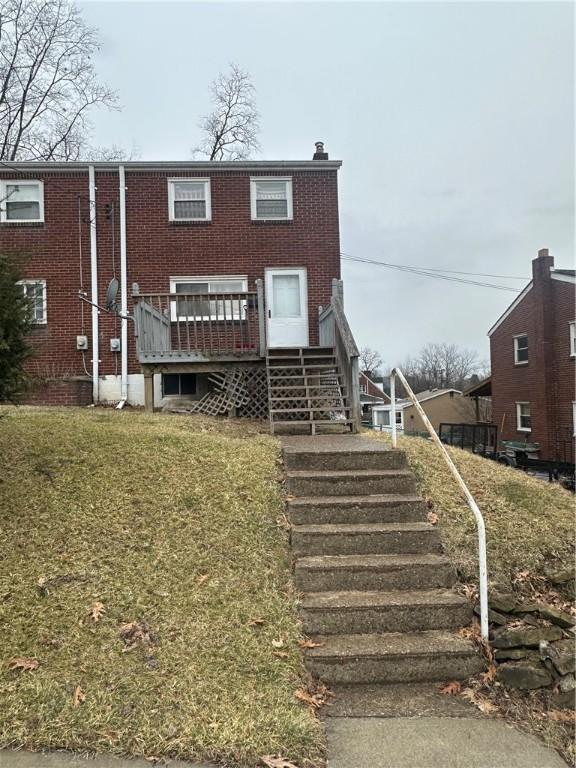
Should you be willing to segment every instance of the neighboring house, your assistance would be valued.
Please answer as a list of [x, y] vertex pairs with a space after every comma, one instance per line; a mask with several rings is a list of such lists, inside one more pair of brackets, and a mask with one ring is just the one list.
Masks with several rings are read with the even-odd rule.
[[532, 279], [489, 331], [491, 355], [491, 376], [490, 383], [494, 423], [498, 429], [499, 439], [536, 443], [540, 445], [539, 458], [555, 461], [574, 461], [575, 412], [576, 310], [576, 274], [574, 270], [554, 269], [554, 260], [547, 249], [541, 249], [532, 264]]
[[[35, 351], [29, 370], [48, 384], [35, 393], [35, 402], [79, 404], [126, 401], [131, 404], [162, 405], [171, 398], [201, 399], [233, 368], [247, 374], [256, 367], [264, 377], [267, 350], [281, 348], [305, 348], [319, 345], [319, 324], [325, 323], [324, 336], [336, 347], [335, 332], [346, 322], [342, 312], [331, 312], [331, 303], [341, 301], [337, 174], [342, 162], [330, 160], [319, 142], [312, 161], [158, 162], [18, 162], [0, 167], [0, 235], [2, 249], [27, 255], [23, 290], [33, 298], [34, 328], [30, 337]], [[78, 294], [101, 306], [106, 302], [106, 287], [113, 276], [119, 280], [118, 306], [135, 317], [126, 321], [79, 301]], [[351, 357], [355, 347], [350, 333], [341, 349]], [[246, 378], [241, 401], [258, 376]], [[357, 372], [347, 394], [357, 398]]]
[[391, 401], [389, 395], [385, 393], [379, 384], [371, 379], [366, 372], [361, 371], [359, 377], [359, 386], [361, 410], [364, 419], [371, 419], [372, 408], [376, 405], [381, 405]]
[[[474, 407], [470, 400], [464, 397], [460, 391], [455, 389], [433, 389], [416, 394], [416, 397], [436, 431], [441, 423], [475, 423]], [[414, 404], [408, 398], [396, 402], [396, 427], [407, 434], [420, 433], [425, 433], [427, 430]], [[374, 425], [386, 429], [391, 429], [391, 405], [373, 406], [372, 412]]]

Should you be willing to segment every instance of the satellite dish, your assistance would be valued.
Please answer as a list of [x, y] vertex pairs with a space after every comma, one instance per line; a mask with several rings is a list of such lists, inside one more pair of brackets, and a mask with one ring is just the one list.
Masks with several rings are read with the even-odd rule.
[[112, 278], [109, 283], [106, 291], [106, 295], [105, 306], [108, 311], [116, 311], [116, 300], [119, 288], [119, 282], [116, 278]]

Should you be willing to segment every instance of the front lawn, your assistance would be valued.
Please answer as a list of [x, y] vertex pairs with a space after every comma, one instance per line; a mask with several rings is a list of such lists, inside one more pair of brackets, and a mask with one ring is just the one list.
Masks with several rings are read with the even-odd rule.
[[[311, 713], [293, 695], [302, 682], [301, 634], [295, 608], [286, 535], [281, 524], [282, 503], [279, 482], [279, 449], [276, 440], [247, 425], [186, 417], [84, 409], [1, 408], [0, 414], [0, 746], [81, 750], [139, 755], [221, 760], [254, 767], [263, 754], [280, 754], [303, 766], [317, 761], [321, 751], [320, 727]], [[22, 669], [17, 659], [27, 661], [35, 670]]]

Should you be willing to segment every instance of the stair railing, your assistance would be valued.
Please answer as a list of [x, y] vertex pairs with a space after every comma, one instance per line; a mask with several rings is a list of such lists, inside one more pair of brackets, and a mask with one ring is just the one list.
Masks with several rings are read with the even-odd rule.
[[488, 641], [488, 596], [487, 573], [486, 539], [485, 524], [481, 511], [459, 472], [417, 398], [400, 369], [394, 368], [390, 373], [391, 423], [392, 448], [397, 448], [396, 409], [396, 377], [400, 380], [406, 393], [418, 412], [433, 441], [440, 450], [452, 474], [456, 480], [474, 516], [476, 523], [478, 539], [479, 583], [481, 634], [483, 640]]

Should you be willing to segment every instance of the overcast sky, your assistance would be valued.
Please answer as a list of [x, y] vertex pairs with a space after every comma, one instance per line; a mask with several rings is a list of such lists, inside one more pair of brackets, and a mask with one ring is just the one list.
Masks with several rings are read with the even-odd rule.
[[[100, 28], [102, 47], [96, 63], [100, 77], [118, 90], [123, 112], [94, 114], [96, 143], [137, 147], [139, 159], [188, 159], [199, 138], [197, 120], [209, 110], [209, 83], [232, 60], [251, 73], [261, 114], [261, 159], [311, 159], [314, 142], [323, 139], [331, 158], [341, 159], [340, 204], [342, 251], [352, 256], [412, 266], [531, 277], [531, 261], [540, 247], [549, 247], [559, 267], [574, 266], [574, 5], [568, 2], [463, 2], [305, 3], [82, 2], [85, 19]], [[387, 364], [396, 364], [428, 342], [454, 342], [488, 357], [487, 330], [514, 297], [514, 293], [415, 276], [378, 266], [343, 261], [346, 309], [358, 343], [379, 349]], [[523, 281], [494, 278], [471, 278], [521, 289]]]

